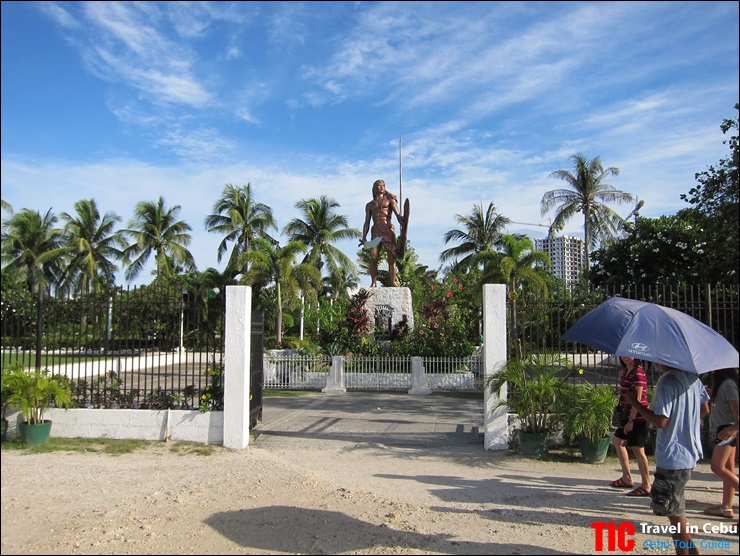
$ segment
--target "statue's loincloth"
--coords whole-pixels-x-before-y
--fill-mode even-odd
[[[396,249],[396,235],[394,226],[390,223],[375,223],[372,227],[371,234],[371,238],[380,237],[383,245],[389,250],[392,249],[394,253]]]

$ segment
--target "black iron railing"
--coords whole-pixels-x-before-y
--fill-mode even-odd
[[[73,299],[44,298],[40,308],[33,296],[20,296],[16,299],[4,293],[0,316],[0,333],[3,365],[18,363],[25,367],[41,366],[68,376],[79,407],[221,408],[223,403],[222,379],[224,354],[225,295],[206,289],[178,290],[146,286],[129,290],[118,289],[108,294],[95,294]],[[583,346],[561,341],[561,337],[576,321],[606,299],[615,295],[657,303],[683,311],[715,329],[737,348],[740,344],[740,317],[737,286],[698,286],[627,289],[566,290],[550,293],[547,300],[527,296],[507,301],[509,356],[552,350],[571,355],[574,363],[583,373],[571,373],[572,381],[617,385],[616,362]],[[657,379],[657,373],[648,367],[648,377],[652,385]]]
[[[25,367],[39,366],[68,377],[77,405],[81,407],[123,407],[186,408],[220,406],[223,402],[210,396],[223,371],[225,305],[223,294],[215,295],[213,290],[144,287],[126,290],[118,289],[109,293],[87,295],[74,299],[43,298],[40,309],[43,319],[38,319],[39,308],[35,299],[19,303],[4,295],[1,317],[2,365],[17,363]]]

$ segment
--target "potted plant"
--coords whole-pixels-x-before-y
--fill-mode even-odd
[[[42,444],[48,439],[52,422],[44,419],[44,413],[52,403],[57,407],[68,409],[72,406],[71,390],[67,377],[57,374],[53,375],[47,370],[36,369],[32,370],[26,370],[19,364],[14,364],[7,379],[7,385],[9,389],[8,403],[20,411],[24,419],[19,425],[19,432],[24,443],[31,444]]]
[[[541,352],[522,357],[513,358],[505,363],[500,370],[487,379],[486,386],[491,393],[500,397],[505,385],[507,389],[507,398],[499,402],[496,407],[505,406],[512,412],[517,414],[520,422],[519,435],[520,453],[528,457],[540,458],[546,453],[548,435],[555,425],[557,419],[561,418],[561,406],[569,386],[567,380],[572,365],[570,361],[560,354],[551,352]]]
[[[564,433],[571,439],[578,437],[582,456],[588,463],[600,463],[604,461],[610,444],[613,413],[618,403],[618,399],[610,386],[596,386],[587,382],[582,385],[572,387],[564,408],[565,420]]]

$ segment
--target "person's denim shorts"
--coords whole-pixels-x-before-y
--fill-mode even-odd
[[[685,515],[685,487],[691,477],[692,469],[670,470],[657,467],[655,473],[655,478],[650,492],[650,496],[653,501],[652,507],[655,514],[662,516],[680,517]]]

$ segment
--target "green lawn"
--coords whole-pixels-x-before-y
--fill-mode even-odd
[[[306,395],[313,392],[311,391],[281,390],[269,389],[262,389],[263,397],[293,397]]]
[[[48,354],[42,354],[41,361],[42,368],[73,361],[84,360],[90,361],[106,359],[106,356],[94,355],[86,355],[72,354],[66,355]],[[19,360],[16,354],[7,354],[3,353],[1,357],[1,361],[2,367],[9,366]],[[36,360],[35,354],[27,354],[23,362],[26,367],[34,367]]]
[[[171,452],[183,455],[199,455],[208,456],[217,451],[224,451],[223,447],[183,441],[172,441],[165,443],[160,441],[128,440],[103,438],[92,439],[78,438],[60,438],[52,437],[44,444],[32,446],[25,444],[18,438],[10,439],[2,444],[2,450],[18,451],[29,453],[67,452],[90,453],[100,453],[114,456],[147,449],[162,449],[164,445]]]

